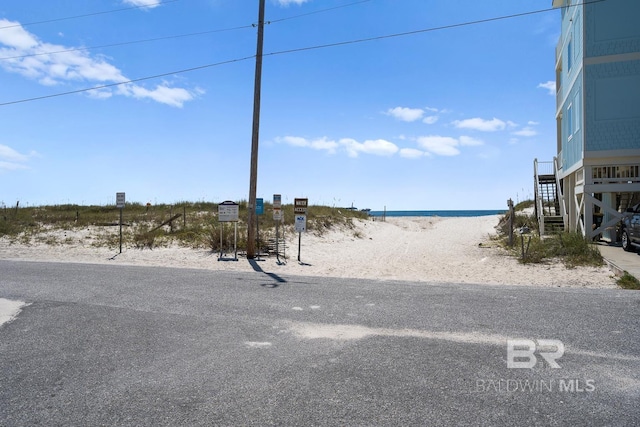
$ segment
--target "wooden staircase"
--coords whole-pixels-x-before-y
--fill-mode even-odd
[[[556,176],[554,162],[538,162],[536,158],[534,162],[535,196],[535,204],[536,216],[538,220],[540,235],[550,234],[556,232],[564,230],[564,222],[560,199],[561,189],[558,188],[559,182]]]

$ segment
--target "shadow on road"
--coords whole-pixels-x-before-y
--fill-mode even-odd
[[[265,274],[274,280],[276,282],[260,285],[262,286],[274,288],[279,286],[280,283],[287,283],[287,281],[278,275],[274,273],[269,273],[264,271],[259,265],[255,259],[249,259],[248,261],[254,271]]]

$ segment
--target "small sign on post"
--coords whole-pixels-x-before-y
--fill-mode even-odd
[[[295,218],[295,231],[301,233],[306,232],[306,215],[296,215]]]
[[[296,198],[294,201],[294,213],[296,214],[300,214],[307,215],[308,200],[307,198]]]
[[[255,207],[256,219],[257,241],[257,247],[258,251],[257,256],[257,260],[259,260],[260,254],[260,233],[259,228],[260,216],[264,214],[264,203],[263,198],[257,198],[256,201],[256,209]]]
[[[239,205],[232,201],[226,201],[219,204],[218,207],[218,221],[223,224],[221,225],[220,240],[220,255],[218,260],[222,260],[223,250],[223,245],[224,223],[227,222],[234,222],[234,256],[233,260],[237,261],[237,223],[239,219]]]
[[[125,192],[117,192],[116,195],[116,207],[119,209],[123,209],[125,206]]]
[[[295,230],[299,233],[298,252],[298,262],[302,263],[301,262],[301,236],[302,232],[306,232],[306,220],[308,204],[308,198],[295,198],[294,201],[295,227]]]
[[[283,221],[281,206],[281,194],[274,194],[273,197],[272,209],[273,213],[273,220],[275,221],[276,231],[275,247],[276,251],[276,256],[279,266],[281,263],[279,256],[279,223]]]
[[[119,253],[122,254],[122,232],[123,214],[123,210],[125,206],[125,192],[116,192],[116,207],[120,210],[119,221]]]

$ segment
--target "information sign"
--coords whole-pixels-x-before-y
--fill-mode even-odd
[[[308,199],[306,198],[296,198],[294,201],[294,213],[297,214],[302,214],[306,215],[307,213]]]
[[[125,193],[123,192],[117,192],[116,195],[116,207],[120,209],[123,209],[125,206]]]
[[[239,205],[232,201],[225,201],[225,202],[218,204],[218,222],[237,222],[239,219]]]
[[[295,231],[299,233],[306,232],[306,215],[296,215],[295,218]]]

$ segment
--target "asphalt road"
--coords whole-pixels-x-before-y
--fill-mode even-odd
[[[95,426],[384,425],[587,425],[638,426],[640,422],[640,293],[635,291],[437,284],[307,277],[282,277],[255,266],[255,273],[229,273],[197,270],[0,261],[0,297],[29,303],[15,320],[0,327],[0,426]],[[518,359],[507,353],[509,339],[558,340],[566,347],[543,347]],[[508,368],[508,362],[533,361],[533,368]],[[543,356],[554,357],[560,368],[551,368]]]

